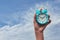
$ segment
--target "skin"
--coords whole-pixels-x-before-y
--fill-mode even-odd
[[[49,22],[46,24],[45,25],[41,25],[36,22],[36,13],[34,16],[34,26],[36,38],[36,40],[44,40],[44,36],[43,33],[44,29],[48,26],[47,25],[51,23],[51,21],[49,18]],[[50,16],[48,17],[50,18]]]

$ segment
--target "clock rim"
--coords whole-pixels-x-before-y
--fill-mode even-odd
[[[46,24],[48,21],[48,16],[49,15],[45,14],[47,18],[46,22],[42,23],[38,21],[38,16],[41,14],[37,15],[36,16],[36,21],[40,24]]]

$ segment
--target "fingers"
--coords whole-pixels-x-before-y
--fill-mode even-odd
[[[49,20],[48,24],[52,23],[51,22],[51,20]]]
[[[44,27],[45,29],[47,25],[51,23],[51,20],[48,20],[50,21],[45,24],[41,26],[46,26]]]
[[[50,15],[48,15],[48,18],[50,18]]]
[[[34,14],[34,21],[36,18],[36,14]]]
[[[48,16],[48,20],[49,20],[47,24],[51,23],[50,16],[49,14]]]
[[[34,14],[34,24],[36,21],[36,14]]]
[[[45,24],[43,25],[47,25],[46,26],[51,23],[50,16],[49,14],[48,17],[48,22]]]
[[[47,23],[48,25],[51,21],[50,19],[50,15],[48,15],[48,23]]]

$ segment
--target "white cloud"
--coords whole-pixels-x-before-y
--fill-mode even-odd
[[[23,23],[22,22],[20,24],[18,24],[11,27],[9,25],[7,25],[1,28],[0,28],[0,40],[35,40],[34,28],[33,28],[33,16],[34,16],[34,13],[37,8],[44,7],[48,9],[48,12],[50,15],[51,16],[52,23],[49,25],[49,27],[47,27],[47,29],[45,30],[45,40],[47,40],[49,38],[49,35],[48,34],[51,34],[47,32],[51,32],[51,30],[48,29],[53,27],[50,27],[50,26],[53,26],[57,24],[60,23],[60,19],[59,18],[60,18],[60,14],[56,14],[53,9],[54,9],[54,7],[52,7],[53,4],[50,4],[48,1],[47,3],[36,4],[34,8],[32,7],[32,8],[30,8],[28,11],[26,11],[26,14],[21,16],[22,19],[25,19],[23,20],[24,22]],[[54,40],[54,38],[51,38],[49,40]],[[56,6],[55,8],[57,8]],[[48,37],[47,39],[46,37]],[[51,10],[53,10],[51,11]],[[23,24],[23,23],[25,23]],[[57,40],[57,38],[56,39]],[[58,12],[57,12],[58,13]],[[17,15],[18,16],[18,15]],[[19,16],[20,17],[20,16]],[[58,20],[57,20],[58,19]],[[56,20],[57,20],[57,21]],[[53,31],[53,30],[52,30]],[[54,31],[55,32],[55,31]]]
[[[28,39],[31,40],[35,40],[34,36],[35,38],[34,34],[33,25],[32,19],[33,20],[32,16],[34,15],[30,14],[29,15],[27,14],[31,11],[28,12],[25,13],[27,13],[23,18],[23,16],[21,17],[25,20],[23,20],[25,24],[24,25],[21,21],[21,23],[10,27],[9,25],[3,26],[5,27],[0,28],[0,33],[1,37],[0,35],[0,40],[28,40]],[[31,13],[32,13],[33,12],[31,12]],[[18,15],[17,14],[17,16],[18,16]],[[30,18],[30,19],[29,20],[29,18]],[[29,38],[30,38],[31,39],[29,39]]]

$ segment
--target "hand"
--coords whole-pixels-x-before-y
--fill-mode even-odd
[[[39,25],[36,21],[36,13],[34,16],[34,24],[35,32],[43,32],[43,31],[50,22],[51,24],[51,20],[49,19],[49,22],[47,24],[43,25]],[[48,17],[50,18],[50,16]]]

